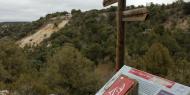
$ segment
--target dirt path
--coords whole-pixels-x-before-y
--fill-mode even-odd
[[[22,48],[26,46],[27,45],[31,46],[35,46],[39,45],[42,41],[48,38],[54,33],[65,27],[65,25],[70,21],[68,20],[64,20],[56,26],[54,23],[47,24],[46,26],[40,29],[35,33],[34,34],[24,38],[19,41],[18,42],[20,47],[22,47]]]

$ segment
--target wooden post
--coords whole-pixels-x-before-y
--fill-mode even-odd
[[[125,23],[126,22],[122,21],[123,15],[123,11],[125,11],[126,5],[126,0],[118,0],[118,6],[117,21],[117,38],[116,53],[116,71],[117,71],[122,68],[122,67],[124,64],[125,47]]]

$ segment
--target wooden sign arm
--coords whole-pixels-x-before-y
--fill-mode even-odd
[[[131,16],[144,14],[148,14],[148,9],[146,8],[137,8],[139,9],[128,10],[123,12],[123,15],[126,16]]]

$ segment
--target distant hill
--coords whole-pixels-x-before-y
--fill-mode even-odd
[[[1,30],[3,28],[10,28],[8,27],[12,28],[10,27],[20,25],[25,25],[30,23],[32,22],[0,22],[0,26]]]
[[[1,22],[0,25],[0,39],[5,37],[9,37],[16,40],[22,39],[22,38],[32,34],[36,32],[37,30],[50,22],[52,22],[51,18],[53,18],[59,16],[63,16],[69,13],[65,12],[56,12],[58,13],[50,14],[49,14],[45,17],[41,17],[39,20],[31,22]]]
[[[31,23],[29,22],[0,22],[1,26],[3,24],[13,24],[11,25],[18,24],[22,24]]]

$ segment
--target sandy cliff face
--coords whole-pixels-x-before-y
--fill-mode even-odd
[[[46,25],[38,30],[37,31],[37,32],[20,40],[16,43],[20,44],[18,45],[23,48],[24,47],[27,45],[30,46],[35,46],[39,45],[42,41],[48,38],[54,33],[65,27],[65,25],[69,22],[70,18],[71,17],[66,17],[66,19],[62,19],[62,21],[58,23],[52,23],[54,22],[50,23],[46,24]]]

